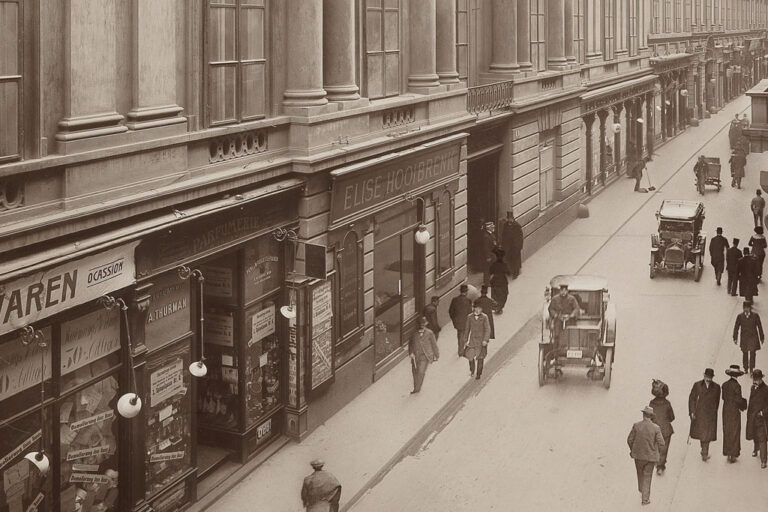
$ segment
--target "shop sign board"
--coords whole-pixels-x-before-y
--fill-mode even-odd
[[[275,308],[274,304],[270,304],[270,305],[261,310],[254,313],[251,322],[251,339],[249,343],[249,346],[262,339],[275,333],[276,326],[275,317]]]
[[[182,359],[178,359],[173,363],[163,367],[150,374],[150,407],[155,407],[164,400],[178,393],[184,386],[184,367]]]
[[[0,335],[7,333],[43,319],[65,310],[98,298],[113,291],[135,283],[135,265],[134,252],[139,242],[134,242],[97,254],[76,260],[8,282],[0,284]]]
[[[43,352],[44,364],[42,365],[45,379],[51,379],[51,358],[50,327],[42,330],[44,339],[47,343],[45,348],[41,348],[36,344],[23,345],[17,338],[0,345],[0,403],[7,398],[39,384],[41,380],[41,349]]]
[[[68,374],[114,352],[120,350],[120,319],[118,311],[101,309],[62,324],[61,333],[61,375]]]
[[[431,148],[412,152],[377,165],[373,162],[370,169],[352,170],[331,175],[334,179],[332,192],[331,211],[331,222],[334,223],[397,198],[458,174],[459,170],[461,142],[456,141]]]

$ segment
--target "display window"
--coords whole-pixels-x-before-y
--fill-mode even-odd
[[[46,383],[46,396],[52,396],[51,379],[52,375],[51,348],[51,327],[41,329],[46,347],[41,349],[37,344],[23,345],[18,337],[12,338],[4,343],[0,344],[0,421],[5,421],[29,409],[32,404],[38,404],[40,399],[41,359],[41,350],[44,361],[42,366]]]
[[[39,411],[34,411],[18,419],[0,424],[0,472],[4,486],[0,490],[0,512],[25,512],[29,510],[43,512],[53,510],[50,497],[52,490],[52,478],[41,478],[40,473],[23,457],[29,452],[39,450],[42,433]],[[45,449],[50,459],[52,455],[51,430],[46,428],[46,438]],[[44,413],[45,421],[49,423],[51,411],[49,407]]]
[[[187,369],[190,363],[191,343],[189,339],[152,356],[147,362],[145,384],[147,402],[145,438],[145,455],[146,481],[145,494],[147,498],[171,485],[192,467],[192,453],[191,436],[192,418],[190,384],[191,376]]]
[[[247,243],[244,248],[244,257],[245,267],[243,272],[244,294],[244,302],[247,304],[254,300],[259,299],[278,290],[282,284],[282,277],[280,251],[280,245],[272,236],[266,236]]]
[[[246,311],[244,331],[251,335],[246,344],[245,378],[246,400],[246,421],[248,427],[259,422],[280,404],[280,386],[281,352],[276,327],[278,320],[278,308],[273,300],[265,300]]]
[[[192,309],[191,304],[191,290],[190,281],[181,278],[175,270],[162,275],[153,280],[153,285],[150,291],[151,299],[151,305],[147,315],[145,330],[145,343],[148,350],[152,351],[189,333],[191,328]]]
[[[198,386],[197,407],[200,423],[204,425],[235,430],[239,424],[238,356],[234,342],[235,313],[229,310],[205,306],[205,349],[208,374],[200,380]]]
[[[63,322],[61,326],[60,359],[60,392],[66,392],[86,382],[90,379],[103,374],[120,363],[120,313],[118,309],[107,310],[100,309],[70,321]]]
[[[238,287],[238,282],[236,278],[237,266],[237,253],[230,253],[202,265],[201,270],[205,278],[204,283],[204,293],[206,300],[212,300],[218,303],[227,304],[237,304],[239,300]]]

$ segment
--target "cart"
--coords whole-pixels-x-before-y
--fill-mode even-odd
[[[705,169],[703,182],[699,183],[698,175],[696,179],[696,187],[700,195],[704,195],[705,185],[712,185],[716,187],[719,192],[721,188],[721,181],[720,177],[721,169],[720,157],[704,157]]]

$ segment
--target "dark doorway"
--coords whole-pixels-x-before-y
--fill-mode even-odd
[[[494,153],[469,162],[468,166],[467,229],[468,263],[470,272],[484,272],[486,263],[486,256],[483,252],[483,244],[482,227],[484,222],[497,222],[498,218],[497,212],[496,185],[499,154]]]

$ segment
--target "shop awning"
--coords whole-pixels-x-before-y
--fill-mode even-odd
[[[677,52],[679,53],[670,54],[651,58],[649,63],[654,64],[673,61],[680,60],[693,56],[693,54],[682,52]]]
[[[587,102],[612,95],[621,91],[636,87],[642,89],[644,85],[650,89],[657,79],[657,75],[650,75],[628,81],[622,82],[616,84],[591,91],[581,96],[583,102]]]
[[[162,214],[124,227],[106,232],[12,260],[0,263],[0,283],[74,259],[82,257],[139,239],[149,234],[168,229],[183,223],[187,223],[208,215],[239,207],[257,200],[303,186],[305,181],[299,178],[288,178],[245,191],[233,196],[229,196]]]

